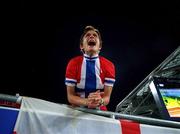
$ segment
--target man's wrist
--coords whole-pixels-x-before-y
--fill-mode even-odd
[[[88,100],[85,98],[84,106],[88,106]]]

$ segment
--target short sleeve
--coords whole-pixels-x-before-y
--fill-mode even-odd
[[[106,62],[106,68],[105,66],[106,70],[105,77],[104,85],[109,86],[113,86],[115,82],[115,67],[113,63],[109,61]]]
[[[66,68],[65,81],[65,85],[71,86],[75,86],[77,82],[77,70],[76,63],[74,59],[71,59],[68,64]]]

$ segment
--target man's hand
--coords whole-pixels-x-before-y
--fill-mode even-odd
[[[97,91],[89,94],[88,99],[88,108],[94,108],[99,107],[102,97],[101,97],[103,94],[103,92],[100,92],[100,90]]]

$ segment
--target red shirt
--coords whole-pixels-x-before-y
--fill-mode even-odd
[[[100,89],[102,92],[104,89],[104,85],[113,87],[115,80],[115,68],[113,63],[107,59],[101,56],[95,55],[97,56],[91,57],[87,56],[89,55],[84,54],[84,56],[78,56],[74,58],[71,59],[68,64],[66,69],[66,73],[65,78],[66,76],[65,83],[66,85],[71,86],[76,86],[76,93],[81,97],[87,97],[89,93],[94,92]]]

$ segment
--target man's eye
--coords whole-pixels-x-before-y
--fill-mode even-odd
[[[86,34],[86,37],[88,37],[92,34]]]
[[[94,37],[97,37],[97,34],[93,34]]]

